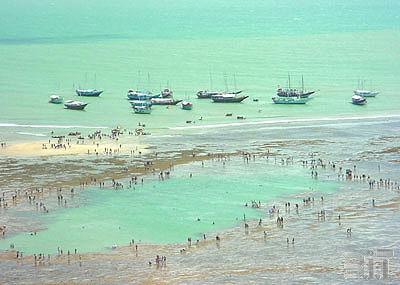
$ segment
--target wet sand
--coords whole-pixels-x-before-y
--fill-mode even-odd
[[[361,246],[357,232],[362,230],[364,225],[373,225],[372,220],[380,220],[400,207],[400,201],[395,193],[389,194],[382,189],[363,193],[362,189],[368,189],[368,182],[360,180],[343,181],[344,185],[360,185],[358,192],[345,191],[326,198],[323,204],[316,200],[315,205],[303,206],[302,197],[307,197],[310,193],[301,193],[287,198],[292,204],[291,213],[282,213],[285,217],[285,225],[283,229],[276,226],[276,215],[266,216],[261,227],[257,226],[257,221],[248,221],[249,229],[247,234],[242,225],[228,230],[209,234],[206,241],[195,242],[189,247],[186,243],[165,245],[139,244],[136,252],[134,245],[119,247],[109,253],[90,253],[67,256],[65,252],[61,256],[52,255],[49,263],[46,256],[44,261],[35,263],[32,256],[27,256],[20,260],[15,259],[16,251],[1,252],[0,257],[4,274],[0,281],[7,283],[13,281],[26,284],[51,284],[55,283],[74,284],[119,284],[124,283],[147,284],[178,284],[239,283],[244,280],[248,283],[263,283],[267,280],[279,282],[292,281],[294,276],[303,282],[316,282],[322,274],[326,280],[344,280],[345,271],[342,265],[346,260],[338,252],[338,247],[345,251],[348,247]],[[83,182],[91,183],[94,177],[99,181],[108,181],[112,178],[117,180],[135,175],[139,176],[158,171],[169,169],[173,165],[237,155],[242,152],[205,154],[202,150],[156,154],[151,153],[141,156],[136,164],[127,166],[127,161],[119,157],[105,158],[112,167],[95,175],[80,172],[79,179],[72,178],[65,181],[50,181],[41,185],[50,191],[56,187],[77,187]],[[156,255],[167,256],[167,267],[156,267],[154,259]],[[322,209],[327,210],[327,220],[322,222],[317,218],[317,213]],[[259,157],[267,155],[275,156],[276,152],[254,152]],[[349,226],[353,227],[353,237],[346,236],[346,230]],[[277,201],[275,205],[283,211],[285,201]],[[300,204],[300,215],[295,214],[294,203]],[[287,157],[279,155],[277,163],[284,163]],[[372,198],[378,199],[374,208],[369,204]],[[79,172],[83,169],[74,163],[70,164]],[[289,238],[295,237],[295,244],[285,242]],[[325,248],[325,239],[332,243],[331,247]],[[215,241],[215,235],[222,237],[220,242]],[[395,271],[392,276],[399,277],[400,273]],[[342,217],[340,222],[336,217],[339,213]],[[271,204],[262,207],[266,211]],[[280,142],[277,147],[285,147]],[[181,253],[180,249],[185,249],[185,253]],[[31,165],[32,171],[37,167]],[[268,232],[265,238],[263,231]],[[354,199],[355,192],[358,196]],[[312,234],[312,239],[307,238]],[[96,163],[102,160],[96,159]]]
[[[286,200],[275,203],[285,218],[284,228],[276,227],[276,214],[264,218],[262,226],[258,226],[258,221],[247,221],[249,228],[245,231],[244,222],[236,227],[216,234],[222,238],[219,242],[215,240],[215,235],[210,234],[206,241],[194,242],[190,247],[187,243],[166,245],[153,245],[139,243],[137,252],[134,245],[121,247],[109,253],[97,253],[52,255],[49,262],[46,256],[44,261],[35,263],[32,255],[16,260],[14,251],[4,252],[0,254],[4,274],[0,279],[4,283],[14,282],[26,284],[94,284],[207,284],[211,283],[230,284],[239,282],[254,283],[275,282],[287,282],[294,277],[301,283],[315,283],[321,276],[335,284],[338,280],[357,283],[358,277],[354,279],[343,279],[348,273],[342,263],[352,259],[343,255],[343,251],[350,247],[360,247],[365,239],[372,238],[360,235],[364,225],[380,220],[393,210],[393,206],[400,207],[400,199],[390,190],[374,190],[369,192],[359,189],[352,192],[346,190],[325,197],[323,202],[316,200],[313,204],[303,205],[301,198],[311,194],[306,192],[290,196]],[[378,195],[383,207],[362,206],[367,200]],[[155,255],[167,256],[167,266],[156,266]],[[322,209],[327,211],[326,220],[318,220],[316,214]],[[392,268],[391,277],[395,280],[400,277],[399,268]],[[357,199],[350,198],[361,193],[366,199],[356,204]],[[284,204],[288,200],[292,204],[291,212],[286,212]],[[286,244],[286,238],[295,237],[295,243]],[[347,227],[353,227],[353,233],[349,236],[346,232]],[[294,210],[295,203],[299,203],[299,215]],[[329,240],[330,246],[326,247],[324,240]],[[359,182],[348,181],[344,183],[355,184]],[[341,213],[341,221],[336,217]],[[185,253],[181,253],[180,249],[185,249]],[[268,209],[271,204],[262,208]]]

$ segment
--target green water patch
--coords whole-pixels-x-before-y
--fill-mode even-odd
[[[314,191],[331,192],[338,188],[337,182],[311,179],[307,170],[298,166],[281,166],[265,160],[246,164],[238,159],[224,164],[220,162],[206,162],[205,168],[199,163],[178,167],[173,171],[171,178],[161,181],[156,176],[146,178],[142,186],[140,182],[133,188],[127,188],[126,181],[124,190],[101,189],[93,187],[79,193],[80,205],[74,208],[63,208],[43,215],[41,219],[46,229],[34,235],[23,233],[0,241],[0,249],[7,249],[11,243],[15,244],[15,248],[26,253],[56,253],[58,247],[72,252],[76,247],[79,252],[96,252],[109,250],[113,244],[120,246],[127,245],[133,239],[137,242],[161,244],[170,243],[183,243],[190,237],[195,240],[204,234],[217,234],[224,230],[238,225],[243,222],[244,215],[249,219],[256,219],[265,217],[275,201],[296,193]],[[262,205],[260,209],[245,207],[245,203],[251,204],[252,200],[261,201]]]

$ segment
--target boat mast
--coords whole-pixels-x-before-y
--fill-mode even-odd
[[[210,70],[209,74],[210,88],[210,92],[212,89],[213,85],[211,72]]]
[[[237,90],[236,77],[235,73],[233,74],[234,78],[234,90],[236,93]]]
[[[139,90],[140,80],[141,73],[139,69],[138,71],[138,75],[137,86],[137,90]]]
[[[304,92],[304,85],[303,74],[302,77],[302,92]]]
[[[148,85],[148,92],[150,89],[150,73],[148,72],[147,80],[148,82],[147,81]]]
[[[96,72],[94,75],[95,86],[95,90],[97,87],[97,81]]]
[[[225,92],[229,92],[228,91],[227,76],[226,73],[224,73],[224,77],[225,87]]]
[[[290,75],[288,72],[288,89],[290,90],[291,85],[290,82]]]

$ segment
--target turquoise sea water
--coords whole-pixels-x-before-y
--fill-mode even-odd
[[[89,1],[3,1],[0,16],[0,136],[12,139],[31,139],[35,137],[25,133],[44,133],[50,129],[28,131],[31,129],[14,125],[115,126],[135,126],[139,122],[145,122],[153,129],[185,125],[186,120],[204,119],[197,124],[211,124],[236,121],[236,116],[227,119],[223,116],[228,112],[244,116],[249,120],[284,118],[303,118],[330,117],[338,115],[354,116],[398,114],[399,98],[397,93],[399,89],[400,37],[399,1],[295,1],[202,1],[195,1]],[[176,98],[193,98],[194,106],[193,111],[183,111],[176,107],[156,107],[150,116],[134,115],[125,99],[128,88],[148,88],[155,92],[169,85],[175,92]],[[275,106],[271,100],[277,85],[286,85],[288,71],[292,74],[292,85],[300,84],[300,75],[304,75],[306,87],[321,90],[307,106]],[[90,103],[85,112],[74,112],[47,103],[50,94],[57,93],[68,99],[76,98],[74,88],[78,86],[90,88],[94,86],[106,90],[101,98],[82,98]],[[244,89],[250,98],[238,105],[213,104],[207,100],[194,100],[196,90],[210,88],[210,72],[214,89],[235,89],[234,74],[237,89]],[[366,80],[365,87],[378,89],[382,93],[363,107],[350,105],[350,98],[360,78]],[[252,98],[258,98],[260,102],[253,102]]]
[[[396,0],[133,0],[100,1],[91,0],[2,0],[0,10],[0,141],[10,142],[45,138],[54,129],[61,126],[102,127],[123,126],[131,130],[144,121],[152,134],[139,140],[164,151],[199,148],[204,152],[272,149],[274,153],[304,158],[313,152],[351,168],[354,163],[375,178],[388,177],[398,182],[398,147],[400,91],[400,2]],[[181,247],[190,235],[194,243],[204,232],[210,237],[241,229],[243,214],[254,222],[261,216],[268,225],[274,224],[275,217],[269,218],[265,211],[275,203],[289,200],[301,203],[302,195],[327,195],[325,205],[318,204],[297,214],[286,214],[288,225],[269,242],[262,241],[262,232],[254,234],[255,242],[250,242],[246,235],[231,240],[223,238],[223,245],[216,254],[214,247],[192,254],[167,259],[180,265],[170,267],[176,275],[195,272],[199,281],[192,284],[216,283],[248,283],[296,281],[336,283],[343,278],[330,270],[342,267],[346,254],[388,245],[398,240],[398,211],[387,208],[370,208],[372,198],[381,206],[388,199],[397,198],[398,192],[368,191],[365,183],[332,181],[333,171],[317,180],[310,179],[309,171],[296,165],[282,166],[260,159],[247,165],[236,158],[226,164],[206,162],[205,169],[198,163],[177,167],[170,180],[162,181],[147,176],[143,187],[115,191],[89,187],[72,198],[67,192],[68,208],[58,207],[55,192],[43,201],[51,210],[46,214],[36,212],[35,206],[24,202],[13,208],[3,209],[0,218],[8,227],[6,238],[0,240],[0,250],[8,250],[11,243],[25,254],[56,253],[58,245],[65,251],[77,248],[79,252],[108,251],[113,244],[127,245],[132,238],[137,242],[154,244],[179,243]],[[4,261],[1,267],[8,284],[21,278],[28,282],[79,280],[88,274],[88,268],[101,279],[106,272],[114,276],[116,267],[98,260],[81,268],[62,265],[52,272]],[[134,115],[126,99],[126,91],[131,88],[149,89],[156,92],[167,86],[173,90],[177,99],[191,99],[195,105],[191,112],[176,108],[155,107],[149,116]],[[319,90],[314,99],[304,106],[280,106],[271,104],[277,85],[286,85],[288,72],[292,75],[292,85],[299,85],[303,74],[307,88]],[[211,88],[219,90],[243,89],[250,98],[241,104],[225,105],[195,99],[196,91]],[[350,104],[350,99],[359,79],[366,79],[365,87],[379,90],[380,94],[361,107]],[[84,112],[65,111],[62,106],[47,104],[48,98],[53,92],[67,99],[81,99],[90,103]],[[22,158],[8,164],[7,175],[14,175],[19,189],[32,188],[18,177],[25,166]],[[104,89],[101,98],[77,98],[74,91],[77,86]],[[125,273],[146,274],[142,264],[135,264],[129,256]],[[288,268],[302,271],[302,265],[326,266],[327,271],[303,272],[295,276]],[[316,225],[315,211],[324,209],[328,209],[328,222]],[[246,208],[242,204],[258,199],[266,206],[261,209]],[[287,236],[296,236],[296,246],[285,249]],[[347,226],[355,229],[352,239],[344,237]],[[343,226],[336,227],[336,214],[343,214]],[[170,283],[192,283],[178,278]],[[236,115],[246,116],[246,120],[238,121]],[[121,263],[117,269],[126,277]],[[218,272],[216,264],[228,269]],[[63,163],[65,158],[61,157],[52,161]],[[250,269],[247,278],[241,269]],[[341,213],[343,207],[355,210]],[[187,124],[186,120],[195,120],[196,124]],[[38,235],[29,235],[36,228]],[[310,219],[302,214],[308,211]]]
[[[186,133],[191,131],[170,128],[186,126],[185,120],[196,120],[196,126],[236,123],[236,115],[246,116],[248,122],[267,120],[311,119],[303,124],[314,125],[312,119],[342,117],[387,116],[399,115],[400,25],[400,3],[394,0],[383,1],[337,0],[328,2],[320,0],[278,1],[212,1],[208,0],[192,1],[72,1],[8,1],[2,1],[0,12],[0,139],[14,140],[33,139],[37,135],[45,135],[56,126],[73,126],[112,127],[118,125],[133,128],[140,122],[145,122],[153,133]],[[281,186],[283,173],[274,171],[270,184],[277,192],[257,194],[258,183],[265,183],[262,169],[254,169],[257,173],[253,182],[253,171],[238,177],[239,170],[222,174],[221,180],[232,188],[231,200],[225,200],[214,192],[212,186],[219,183],[217,178],[208,179],[210,171],[192,179],[208,200],[197,201],[196,193],[186,178],[146,184],[143,189],[115,193],[99,192],[93,189],[83,193],[82,207],[52,213],[46,218],[48,229],[40,234],[36,246],[41,249],[55,249],[61,237],[58,230],[69,225],[72,239],[65,240],[65,247],[77,247],[73,239],[83,235],[88,242],[83,247],[89,250],[100,250],[114,243],[127,243],[132,238],[155,242],[178,242],[186,240],[187,235],[213,231],[210,221],[215,217],[217,208],[226,210],[218,222],[218,229],[231,227],[242,214],[243,199],[270,199],[290,192],[302,191],[309,180],[297,172]],[[126,99],[126,91],[130,88],[146,88],[156,92],[167,85],[174,90],[176,98],[191,98],[194,103],[193,111],[184,111],[176,107],[155,107],[151,116],[134,115]],[[271,99],[278,85],[285,85],[288,71],[292,76],[292,84],[298,84],[303,74],[307,88],[319,89],[314,99],[304,106],[273,106]],[[47,104],[49,94],[56,93],[68,99],[76,98],[74,90],[77,86],[102,88],[105,93],[99,98],[82,98],[90,104],[84,112],[67,111],[60,106]],[[197,90],[210,88],[209,73],[211,73],[213,89],[243,89],[251,97],[241,104],[227,105],[194,99]],[[366,87],[378,89],[381,93],[364,107],[350,105],[350,99],[360,77],[366,80]],[[232,141],[241,136],[241,128],[229,132],[200,137],[199,141],[221,144],[223,149],[224,139]],[[291,137],[313,138],[316,132],[324,135],[325,127],[320,128],[291,130]],[[182,206],[181,219],[156,206],[168,198],[170,204]],[[23,235],[15,237],[15,244],[29,251],[30,236]],[[343,141],[349,140],[355,126],[337,128]],[[73,219],[94,224],[93,231],[81,231],[81,225],[68,223]],[[247,125],[245,130],[252,133],[252,139],[260,141],[259,125]],[[273,132],[276,137],[288,137],[277,125],[278,131],[266,129],[261,140],[267,139],[268,132]],[[181,146],[187,137],[176,136],[167,140],[175,147]],[[136,218],[120,217],[116,204]],[[248,210],[248,216],[259,217],[260,212]],[[212,201],[218,203],[215,211],[208,212]],[[148,224],[153,221],[161,226],[149,229]],[[140,201],[144,202],[138,208],[130,205]],[[192,222],[201,214],[202,223]],[[115,232],[118,222],[122,224],[120,232]],[[301,182],[301,189],[296,189],[297,179]],[[383,135],[378,128],[372,135]],[[225,117],[225,113],[234,113],[233,117]],[[102,243],[90,243],[95,238]],[[156,139],[162,145],[163,139]]]
[[[277,200],[294,193],[312,191],[317,195],[336,191],[340,185],[334,181],[318,181],[310,178],[307,170],[295,165],[291,166],[275,165],[273,159],[264,159],[246,164],[239,158],[224,165],[220,162],[207,162],[204,168],[200,163],[178,167],[172,174],[172,178],[162,181],[146,179],[143,187],[140,183],[133,189],[118,190],[89,188],[73,198],[65,190],[64,197],[69,201],[70,207],[51,210],[50,214],[38,214],[35,219],[40,225],[41,230],[35,235],[25,232],[0,241],[1,249],[7,249],[12,242],[17,249],[26,253],[44,252],[49,253],[57,253],[57,247],[72,251],[76,248],[81,252],[95,252],[109,250],[112,245],[126,245],[133,239],[137,242],[160,244],[169,243],[184,243],[189,236],[193,240],[202,239],[204,232],[208,236],[242,223],[245,214],[247,220],[268,217],[268,211]],[[262,209],[251,208],[251,200],[262,201]],[[46,204],[53,204],[57,197],[47,200]],[[194,173],[193,177],[189,179],[189,173]],[[246,202],[250,207],[244,207]]]

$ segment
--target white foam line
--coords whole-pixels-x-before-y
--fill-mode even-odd
[[[46,135],[44,134],[31,133],[27,132],[17,132],[17,134],[26,135],[28,135],[40,137],[46,137]]]
[[[239,126],[252,125],[265,125],[272,124],[287,123],[310,122],[337,121],[335,120],[342,121],[358,120],[373,119],[383,119],[396,118],[400,118],[400,115],[377,115],[379,116],[374,116],[352,117],[333,117],[325,118],[293,119],[277,120],[259,121],[251,122],[229,123],[218,124],[206,125],[189,126],[181,127],[171,127],[168,129],[175,130],[195,129],[210,128],[219,128]]]
[[[69,125],[65,125],[67,126],[59,125],[28,125],[20,124],[4,123],[0,123],[0,127],[16,127],[35,128],[44,128],[63,129],[70,129],[72,128],[77,129],[75,128],[84,129],[105,129],[109,127],[93,127],[89,126]]]

